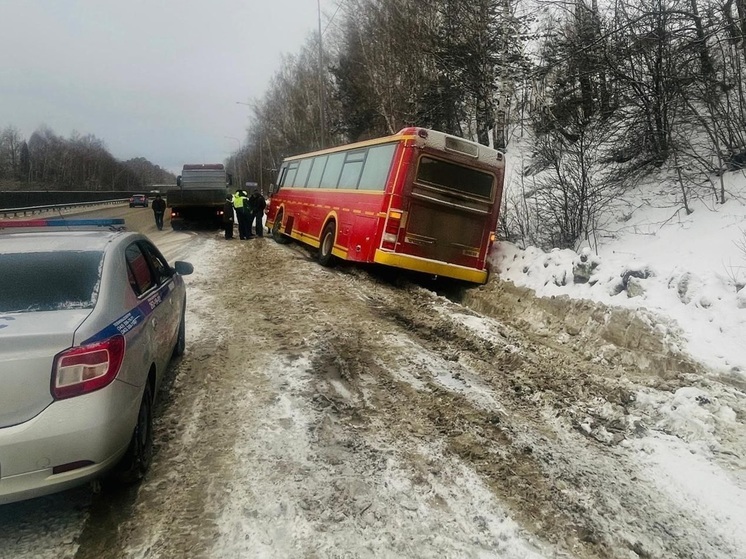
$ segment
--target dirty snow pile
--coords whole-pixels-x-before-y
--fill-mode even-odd
[[[564,295],[630,308],[643,308],[674,320],[683,331],[686,345],[680,349],[717,372],[746,381],[746,270],[746,205],[742,195],[746,195],[746,176],[740,172],[725,174],[726,204],[717,204],[713,199],[692,202],[693,213],[687,215],[680,203],[676,204],[674,188],[670,194],[663,193],[632,213],[627,213],[629,207],[641,205],[643,189],[630,193],[628,202],[622,200],[611,210],[604,236],[595,251],[586,246],[577,251],[555,249],[547,253],[531,245],[524,250],[510,243],[498,243],[490,258],[493,268],[502,279],[534,290],[538,296],[548,297]],[[624,220],[613,218],[624,215]]]

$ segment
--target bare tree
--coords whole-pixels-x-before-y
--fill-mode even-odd
[[[24,141],[18,129],[13,126],[7,126],[0,134],[0,178],[11,178],[15,179],[19,173],[20,155],[21,145]]]
[[[513,201],[513,211],[522,216],[519,220],[523,235],[542,247],[578,248],[579,244],[584,242],[593,247],[597,246],[596,235],[600,226],[599,215],[626,190],[624,175],[619,173],[620,166],[609,159],[609,147],[619,132],[616,125],[600,117],[584,118],[580,109],[573,122],[567,122],[562,130],[557,129],[539,136],[536,140],[534,157],[542,170],[524,191],[522,201]]]

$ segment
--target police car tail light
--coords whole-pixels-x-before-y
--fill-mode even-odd
[[[76,396],[97,390],[111,383],[118,373],[124,357],[125,341],[123,336],[118,335],[98,343],[74,347],[64,351],[56,356],[53,367],[51,389],[54,399],[62,399]]]

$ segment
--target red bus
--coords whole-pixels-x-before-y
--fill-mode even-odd
[[[486,258],[494,240],[502,194],[504,171],[504,154],[479,144],[429,129],[409,127],[394,135],[286,158],[282,163],[269,205],[267,223],[275,240],[282,243],[295,239],[318,249],[318,260],[323,265],[330,265],[334,258],[358,262],[374,263],[477,283],[486,283],[488,276]]]

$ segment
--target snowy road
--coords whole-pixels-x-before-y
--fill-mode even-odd
[[[675,352],[676,329],[646,316],[578,302],[533,299],[530,294],[498,281],[467,291],[459,304],[412,284],[397,285],[355,267],[321,268],[301,246],[279,246],[269,239],[225,242],[216,235],[148,232],[172,259],[188,256],[197,270],[189,277],[188,348],[161,397],[156,426],[157,454],[151,471],[139,489],[95,494],[89,488],[0,508],[0,558],[346,557],[655,558],[738,558],[746,551],[746,437],[743,387],[729,385]]]

